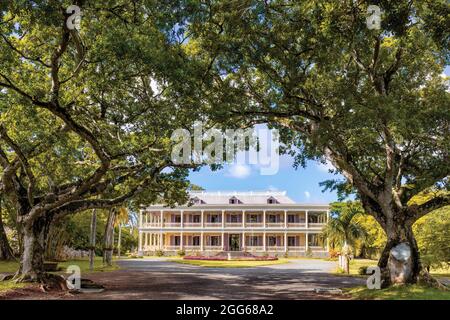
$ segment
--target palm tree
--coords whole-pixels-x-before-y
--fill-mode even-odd
[[[118,215],[116,217],[116,226],[118,226],[119,230],[118,239],[118,243],[117,247],[118,251],[118,256],[120,259],[121,251],[121,244],[122,226],[128,223],[129,221],[129,214],[127,208],[123,207],[120,207],[118,211]]]
[[[332,204],[331,214],[330,219],[326,226],[323,228],[322,237],[328,240],[332,247],[341,247],[345,259],[343,269],[349,274],[349,254],[356,240],[364,240],[367,236],[367,232],[358,222],[353,219],[356,215],[364,213],[359,203],[350,201],[346,203],[336,203]]]

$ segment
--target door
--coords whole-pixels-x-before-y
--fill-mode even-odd
[[[240,235],[238,234],[231,234],[229,237],[229,245],[230,251],[240,251]]]

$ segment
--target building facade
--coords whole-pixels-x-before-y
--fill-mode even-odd
[[[329,217],[329,206],[324,204],[297,204],[286,196],[286,192],[208,192],[199,191],[191,193],[191,205],[170,208],[159,205],[154,205],[140,210],[139,221],[139,254],[151,255],[160,249],[167,254],[174,254],[180,250],[184,250],[188,254],[212,255],[224,251],[236,251],[247,252],[257,255],[277,255],[302,256],[309,255],[321,257],[328,256],[328,245],[322,241],[319,236]]]

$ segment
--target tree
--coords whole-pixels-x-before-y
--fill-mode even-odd
[[[129,222],[129,214],[127,208],[123,207],[120,207],[116,218],[116,224],[115,224],[118,228],[118,237],[117,252],[118,257],[119,259],[121,255],[121,251],[122,231],[122,227]]]
[[[17,207],[17,221],[23,237],[23,250],[19,269],[16,276],[18,281],[45,281],[48,275],[44,273],[43,258],[48,230],[55,219],[95,208],[112,208],[140,194],[145,194],[147,204],[160,197],[169,205],[187,200],[187,165],[176,165],[170,160],[171,146],[170,135],[176,128],[189,127],[198,114],[195,107],[204,103],[198,98],[205,80],[202,76],[207,68],[201,60],[190,59],[179,37],[176,17],[157,10],[150,1],[73,1],[82,11],[81,30],[69,29],[67,22],[70,17],[61,1],[38,1],[28,2],[16,0],[0,4],[0,172],[0,191]]]
[[[112,258],[114,247],[114,227],[117,213],[117,209],[112,207],[109,211],[107,221],[105,227],[103,246],[103,264],[107,266],[112,266]]]
[[[333,203],[331,207],[331,217],[327,224],[323,229],[322,237],[329,240],[333,247],[339,246],[345,259],[344,269],[349,275],[349,253],[355,244],[356,240],[364,240],[367,236],[365,229],[353,218],[362,213],[362,209],[359,203],[346,202],[348,203]]]
[[[413,227],[414,233],[418,243],[419,250],[421,254],[423,264],[428,270],[433,267],[438,268],[450,268],[450,207],[439,209],[429,215],[423,217],[416,222]]]
[[[382,273],[384,287],[395,281],[402,283],[415,283],[420,278],[431,280],[426,272],[422,272],[417,244],[412,231],[413,223],[433,210],[450,204],[449,193],[438,193],[427,201],[419,204],[410,204],[409,200],[417,194],[448,187],[450,138],[448,134],[450,115],[450,96],[447,79],[441,76],[450,56],[448,17],[450,9],[446,1],[377,1],[382,10],[381,29],[369,29],[366,23],[369,1],[336,1],[287,1],[243,2],[216,1],[207,6],[199,5],[189,28],[191,43],[198,55],[210,63],[209,76],[222,93],[219,97],[211,97],[213,108],[205,110],[214,119],[227,125],[247,126],[256,123],[266,123],[280,130],[282,140],[287,147],[285,151],[296,157],[296,165],[305,165],[308,158],[330,163],[346,178],[325,182],[324,187],[346,194],[356,191],[365,211],[374,217],[386,233],[387,241],[378,263]],[[391,253],[394,248],[404,248],[410,259],[390,268],[387,262],[393,259]],[[400,270],[405,270],[403,278],[396,280],[393,276]]]
[[[11,247],[8,240],[4,227],[2,215],[2,199],[0,196],[0,260],[12,260],[14,259],[14,255]]]

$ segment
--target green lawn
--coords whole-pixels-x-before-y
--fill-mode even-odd
[[[89,259],[81,259],[77,260],[71,260],[64,262],[60,262],[57,267],[63,268],[61,272],[65,272],[65,271],[69,265],[78,265],[82,272],[89,272]],[[10,262],[0,261],[0,273],[12,273],[18,270],[19,262]],[[94,272],[110,271],[118,269],[118,265],[113,262],[113,267],[104,267],[102,261],[102,257],[96,257],[94,261]]]
[[[0,281],[0,294],[2,291],[6,291],[8,290],[20,288],[26,286],[26,284],[22,283],[16,283],[12,281]]]
[[[377,290],[370,290],[365,287],[357,287],[345,290],[346,293],[350,294],[353,299],[370,300],[442,300],[450,300],[450,291],[445,291],[433,288],[424,287],[419,285],[408,285],[406,286],[397,286],[385,289]]]
[[[238,260],[222,261],[190,260],[176,259],[171,260],[178,263],[186,264],[204,267],[208,267],[231,268],[245,268],[263,266],[281,264],[287,263],[290,261],[287,259],[282,259],[271,261],[236,261]]]

